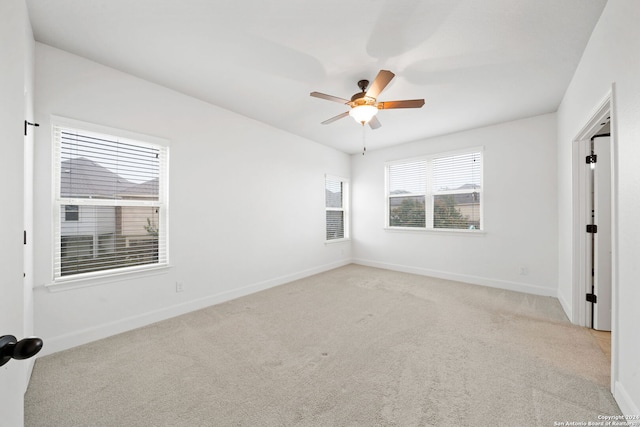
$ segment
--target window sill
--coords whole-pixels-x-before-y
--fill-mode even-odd
[[[474,236],[482,236],[486,235],[486,230],[450,229],[431,229],[423,228],[401,227],[384,227],[385,231],[393,232],[406,233],[430,233],[443,235]]]
[[[51,292],[57,292],[76,289],[135,279],[145,277],[166,274],[172,266],[167,264],[157,266],[123,270],[117,272],[93,274],[89,276],[65,278],[60,278],[55,280],[51,283],[43,285]]]
[[[350,242],[352,240],[349,238],[343,238],[339,239],[326,240],[324,245],[330,245],[338,243]]]

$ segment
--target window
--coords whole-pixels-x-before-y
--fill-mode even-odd
[[[482,230],[481,202],[482,184],[482,153],[479,149],[473,151],[438,155],[422,158],[390,163],[386,166],[387,182],[387,226],[391,228],[424,229]]]
[[[65,205],[65,221],[78,221],[79,219],[79,206],[77,205]]]
[[[326,176],[325,181],[326,231],[326,240],[329,241],[343,239],[349,238],[348,225],[348,182],[341,178],[336,177]]]
[[[53,271],[54,281],[72,278],[90,277],[118,272],[145,269],[167,264],[167,173],[168,151],[166,143],[155,138],[135,136],[141,140],[116,135],[127,133],[107,128],[110,133],[95,132],[95,125],[71,122],[74,126],[55,123],[53,127],[55,200],[54,205],[54,250]]]

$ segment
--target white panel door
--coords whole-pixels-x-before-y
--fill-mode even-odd
[[[594,181],[594,222],[598,227],[594,237],[594,293],[597,299],[594,309],[594,329],[606,331],[611,331],[612,283],[612,262],[611,199],[611,178],[612,174],[611,161],[611,150],[610,137],[599,137],[594,139],[594,153],[598,156],[595,164],[593,177]]]
[[[2,150],[0,157],[0,194],[3,204],[0,214],[0,336],[12,335],[19,339],[23,338],[24,326],[23,249],[23,167],[24,145],[23,125],[24,119],[25,45],[26,6],[23,0],[1,0],[0,5],[0,62],[1,66],[0,79],[0,143]],[[12,360],[0,367],[0,426],[19,427],[23,425],[23,400],[25,388],[26,366],[24,362]]]

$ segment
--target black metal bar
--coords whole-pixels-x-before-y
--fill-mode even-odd
[[[37,123],[32,123],[25,120],[24,123],[24,135],[27,136],[27,128],[28,124],[30,126],[39,127],[39,124]]]
[[[597,301],[596,302],[595,295],[595,287],[596,286],[592,285],[592,295],[595,297],[591,299],[591,329],[595,329],[595,305]]]

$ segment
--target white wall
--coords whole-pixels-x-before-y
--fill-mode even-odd
[[[325,245],[324,178],[326,173],[349,178],[350,160],[345,154],[200,101],[54,48],[36,43],[36,114],[41,126],[36,143],[35,207],[36,211],[36,261],[35,328],[47,343],[45,354],[288,281],[348,263],[351,257],[350,243]],[[43,286],[51,283],[51,153],[50,118],[52,114],[170,140],[170,269],[156,275],[129,278],[55,293]],[[184,283],[184,292],[176,293],[177,281]]]
[[[637,231],[640,208],[640,169],[637,164],[640,157],[640,37],[640,5],[637,0],[609,0],[587,46],[580,63],[558,111],[559,189],[558,193],[560,234],[559,247],[559,292],[563,300],[571,301],[573,281],[573,266],[572,169],[572,142],[615,83],[612,130],[614,138],[614,154],[616,165],[614,202],[617,215],[613,220],[618,232],[613,236],[618,242],[614,247],[618,262],[614,265],[613,372],[614,396],[625,414],[640,414],[640,336],[638,330],[640,323],[640,287],[637,282],[640,275],[640,235]],[[576,306],[568,306],[569,310],[576,311]]]
[[[31,93],[33,65],[33,40],[25,3],[21,0],[3,0],[0,4],[0,142],[3,151],[0,157],[0,195],[4,205],[0,212],[0,296],[0,335],[13,335],[20,339],[31,332],[31,290],[27,288],[23,273],[30,275],[29,266],[24,264],[23,248],[24,208],[23,190],[25,170],[25,145],[28,141],[23,134],[24,118],[32,106]],[[23,426],[23,405],[29,362],[11,360],[0,368],[0,425]]]
[[[411,143],[352,157],[354,259],[358,263],[543,295],[557,296],[557,263],[556,158],[555,147],[556,125],[555,114],[549,114]],[[385,206],[385,162],[418,156],[479,146],[484,146],[484,233],[477,235],[422,231],[405,232],[384,230]],[[523,267],[529,274],[521,274]]]

